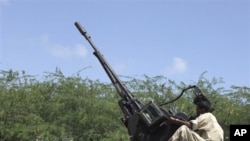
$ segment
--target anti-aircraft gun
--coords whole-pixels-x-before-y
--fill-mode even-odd
[[[184,114],[174,115],[169,111],[166,110],[161,107],[163,104],[167,104],[173,102],[182,96],[184,92],[188,90],[193,88],[197,89],[199,88],[195,86],[190,86],[182,90],[182,91],[178,97],[171,101],[158,105],[153,102],[152,101],[145,105],[141,103],[138,99],[135,98],[132,94],[125,86],[113,70],[100,52],[95,45],[90,36],[84,28],[77,22],[75,22],[75,25],[79,31],[85,38],[87,40],[94,50],[93,54],[95,55],[104,69],[121,98],[118,103],[123,113],[123,117],[121,119],[125,126],[127,127],[129,136],[130,136],[130,141],[167,141],[177,129],[179,125],[174,125],[169,122],[169,118],[172,116],[188,120],[188,116]]]

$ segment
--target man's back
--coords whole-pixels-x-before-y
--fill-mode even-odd
[[[191,121],[193,125],[192,128],[193,130],[197,131],[197,132],[200,136],[206,140],[217,141],[223,141],[224,134],[223,130],[217,121],[216,117],[211,113],[206,113],[202,114],[194,120]]]

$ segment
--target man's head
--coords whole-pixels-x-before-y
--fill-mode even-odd
[[[198,115],[208,112],[212,112],[214,110],[211,105],[210,101],[208,99],[205,95],[201,94],[201,95],[196,96],[193,102],[196,106],[196,111],[197,115]]]

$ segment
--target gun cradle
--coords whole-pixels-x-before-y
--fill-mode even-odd
[[[129,135],[130,137],[130,141],[165,141],[169,139],[176,130],[177,129],[175,126],[171,125],[168,123],[168,119],[171,115],[170,113],[155,104],[156,103],[151,102],[141,108],[137,113],[133,114],[133,116],[129,118],[128,123],[128,127],[127,125]]]
[[[140,110],[139,115],[141,119],[141,120],[145,125],[149,131],[150,132],[156,131],[154,130],[159,127],[163,124],[165,123],[169,116],[164,114],[162,111],[155,103],[151,102],[146,105]]]

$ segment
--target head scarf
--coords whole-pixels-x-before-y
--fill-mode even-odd
[[[201,94],[197,96],[193,99],[195,100],[192,102],[198,106],[198,107],[203,108],[209,112],[211,112],[215,109],[214,108],[213,109],[209,100],[205,95]]]

